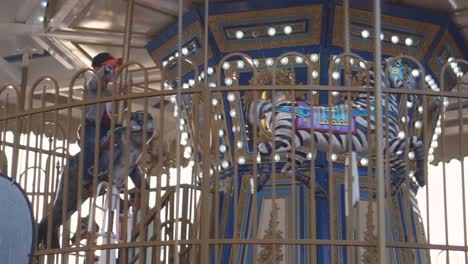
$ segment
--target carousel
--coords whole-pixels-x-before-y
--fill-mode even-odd
[[[277,263],[436,263],[443,252],[447,263],[463,258],[468,262],[467,225],[465,209],[464,156],[468,155],[466,125],[468,51],[466,26],[460,26],[466,18],[466,5],[453,6],[448,16],[443,5],[430,2],[426,9],[412,1],[364,1],[359,2],[310,0],[246,1],[106,1],[81,1],[63,0],[45,2],[42,6],[43,21],[33,24],[31,37],[44,52],[25,50],[21,58],[22,80],[6,82],[0,92],[1,170],[7,188],[18,205],[17,213],[0,217],[0,223],[7,223],[8,218],[28,219],[3,230],[28,226],[16,244],[11,242],[9,252],[0,251],[0,256],[24,258],[24,263]],[[89,120],[85,110],[94,105],[108,114],[107,134],[100,134],[104,121],[96,117],[93,167],[86,167]],[[94,57],[103,52],[124,58],[108,79],[101,79],[99,68],[89,68]],[[458,215],[462,223],[455,232],[450,226],[449,195],[454,186],[462,189],[454,194],[460,203]],[[453,173],[462,180],[459,186],[449,184],[446,166],[450,160],[461,161],[461,169]],[[37,60],[54,60],[59,76],[35,68]],[[443,202],[433,202],[440,178],[443,182]],[[450,241],[449,231],[465,234],[459,243]],[[443,219],[443,242],[436,239],[439,218]],[[89,98],[94,81],[98,96]],[[445,208],[438,219],[434,214],[440,208]],[[107,164],[103,172],[100,164]]]

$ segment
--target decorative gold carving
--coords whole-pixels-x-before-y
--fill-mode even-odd
[[[257,259],[258,262],[262,264],[275,264],[283,261],[284,255],[282,251],[282,247],[274,244],[267,244],[261,246],[261,250]],[[283,239],[283,232],[279,228],[278,211],[279,209],[277,203],[274,201],[272,201],[272,210],[270,214],[270,220],[269,218],[268,228],[265,232],[264,239]]]
[[[373,216],[373,202],[369,201],[368,203],[368,207],[366,217],[366,230],[364,234],[364,240],[367,241],[376,241],[377,239],[376,235],[375,234],[375,228]],[[378,255],[377,248],[375,247],[366,247],[363,254],[362,259],[363,263],[368,264],[373,264],[378,263]]]

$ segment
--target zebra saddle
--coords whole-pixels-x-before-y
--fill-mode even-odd
[[[345,134],[349,131],[354,134],[356,131],[356,125],[355,116],[362,116],[367,114],[366,110],[351,109],[351,119],[348,118],[348,107],[344,104],[335,105],[331,107],[325,106],[315,106],[311,108],[307,101],[298,101],[294,108],[296,129],[301,130],[310,130],[312,127],[315,131],[324,132],[328,132],[330,131],[335,134]],[[279,106],[274,109],[278,112],[292,113],[293,111],[292,107],[288,106]]]

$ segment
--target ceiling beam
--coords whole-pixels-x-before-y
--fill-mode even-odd
[[[52,43],[49,42],[38,36],[33,36],[32,39],[40,46],[55,58],[59,63],[63,65],[66,69],[71,70],[75,69],[74,65],[69,62],[65,57],[58,53]]]

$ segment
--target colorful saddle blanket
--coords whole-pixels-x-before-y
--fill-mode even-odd
[[[368,112],[367,110],[353,109],[351,111],[351,120],[348,119],[348,107],[344,104],[337,105],[330,107],[325,106],[313,107],[311,112],[310,106],[305,102],[298,102],[296,107],[294,109],[295,115],[295,125],[297,130],[309,130],[313,127],[315,131],[329,132],[331,127],[331,132],[337,134],[347,134],[349,129],[353,134],[356,133],[356,125],[355,116],[365,116]],[[276,112],[292,113],[292,108],[288,106],[286,107],[280,106],[275,108]]]

